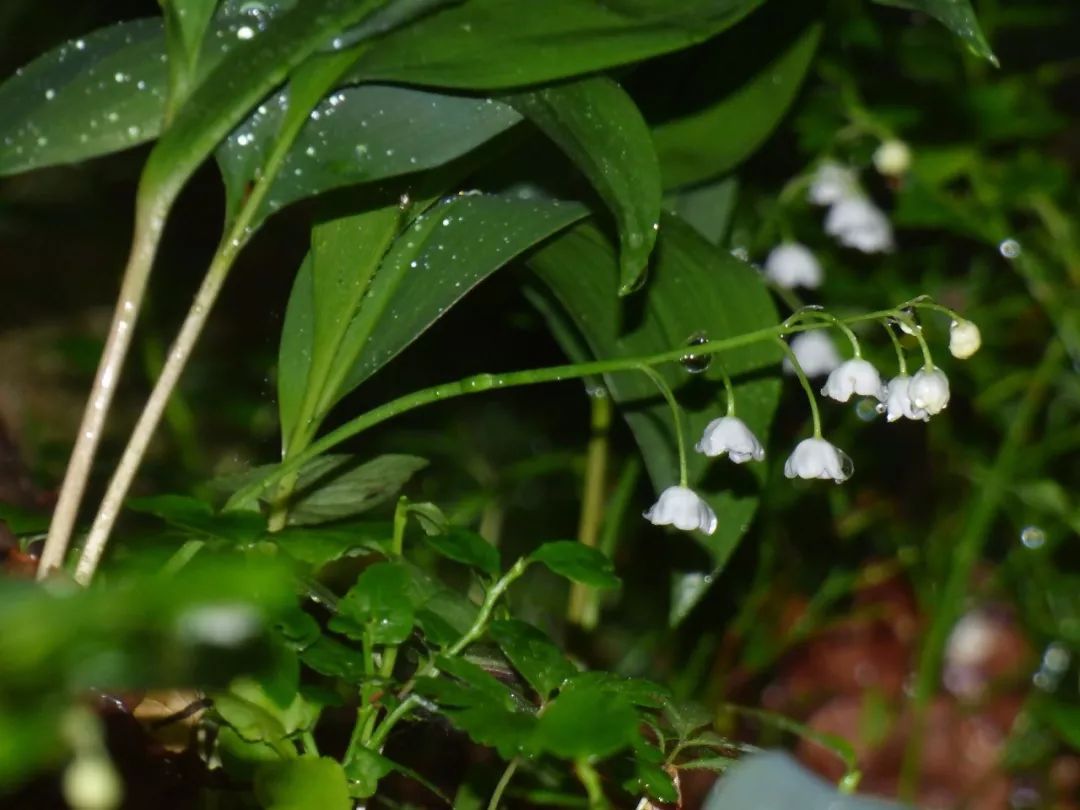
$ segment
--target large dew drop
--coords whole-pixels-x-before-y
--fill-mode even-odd
[[[712,360],[712,354],[700,354],[687,353],[679,360],[686,371],[696,374],[704,372],[710,367]],[[691,348],[710,342],[706,332],[702,331],[693,334],[687,339],[686,345]]]

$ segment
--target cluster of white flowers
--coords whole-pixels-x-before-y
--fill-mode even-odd
[[[817,168],[807,196],[811,203],[830,207],[825,222],[825,231],[843,245],[868,253],[888,252],[895,248],[891,224],[886,216],[861,189],[855,172],[851,169],[827,160]]]
[[[890,423],[902,419],[926,421],[946,408],[950,398],[949,381],[944,373],[929,361],[911,377],[903,371],[885,383],[877,369],[860,355],[843,362],[831,340],[821,328],[798,333],[789,343],[794,362],[784,359],[785,371],[796,373],[795,363],[806,377],[827,376],[821,395],[846,404],[854,395],[878,400],[878,409]],[[711,535],[719,524],[716,514],[704,499],[684,484],[666,488],[644,517],[656,525],[671,525],[683,530],[699,530]],[[800,442],[785,462],[784,473],[787,478],[820,479],[841,483],[851,476],[854,467],[849,456],[817,434]],[[694,449],[709,457],[727,456],[734,464],[765,460],[764,446],[744,422],[731,414],[709,422]],[[956,319],[951,323],[949,349],[956,358],[968,358],[977,351],[981,342],[979,328],[971,321]]]

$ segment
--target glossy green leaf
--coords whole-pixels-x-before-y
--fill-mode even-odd
[[[463,155],[519,122],[521,117],[508,105],[489,99],[479,99],[384,85],[341,87],[316,106],[299,133],[253,222],[258,223],[275,211],[295,201],[347,185],[373,181],[433,168]],[[228,207],[234,212],[263,166],[290,100],[286,90],[268,99],[231,132],[215,153],[226,184]]]
[[[354,798],[365,799],[374,795],[380,780],[395,769],[394,763],[377,752],[361,746],[352,750],[350,758],[344,763],[344,770],[347,778],[350,795]]]
[[[579,226],[546,246],[529,260],[531,265],[551,291],[597,357],[642,356],[684,346],[688,338],[703,334],[710,339],[729,337],[777,324],[778,316],[757,270],[709,244],[678,218],[664,216],[650,281],[631,310],[615,297],[618,274],[616,256],[605,238],[592,225]],[[681,400],[689,444],[697,441],[707,423],[724,412],[719,363],[734,377],[738,414],[759,437],[765,439],[779,397],[779,380],[764,372],[779,361],[779,349],[766,341],[723,353],[705,373],[690,374],[676,364],[659,369]],[[748,526],[757,504],[757,493],[764,471],[762,465],[738,467],[729,463],[714,463],[697,453],[688,453],[689,484],[707,499],[720,518],[714,535],[693,534],[709,553],[715,571],[723,566]],[[649,379],[640,374],[625,373],[606,377],[608,387],[630,424],[657,492],[678,481],[678,463],[670,411]],[[680,619],[708,588],[710,572],[696,573],[682,599],[673,605],[672,620]]]
[[[300,659],[307,666],[316,672],[331,677],[340,678],[349,683],[358,684],[365,678],[364,661],[360,651],[324,635],[300,653]]]
[[[696,183],[725,174],[752,154],[775,128],[791,104],[807,72],[821,36],[822,26],[815,24],[809,26],[757,73],[722,97],[688,115],[664,122],[654,128],[653,135],[661,166],[664,186],[669,188]]]
[[[594,77],[511,96],[506,99],[552,140],[586,176],[615,217],[620,237],[620,294],[627,294],[638,287],[654,245],[659,218],[661,194],[659,165],[648,128],[632,99],[612,79]]]
[[[427,460],[415,456],[388,454],[360,463],[349,455],[330,455],[321,457],[305,467],[296,489],[289,516],[289,524],[298,526],[322,523],[348,518],[368,510],[394,497],[415,473],[427,466]]]
[[[377,644],[399,644],[408,638],[412,631],[414,620],[414,607],[408,596],[409,576],[403,567],[395,563],[383,562],[368,566],[338,604],[338,614],[330,620],[330,628],[358,640],[364,640]]]
[[[539,718],[532,740],[535,749],[563,758],[572,759],[608,756],[633,745],[639,738],[639,717],[632,704],[623,697],[594,686],[587,686],[560,693],[546,708]]]
[[[615,575],[613,565],[610,559],[598,550],[573,541],[557,541],[543,544],[529,556],[530,561],[542,563],[555,573],[575,582],[599,588],[610,588],[619,586],[619,578]]]
[[[171,525],[191,533],[238,542],[250,540],[265,533],[265,520],[255,513],[232,512],[216,513],[209,504],[192,497],[177,495],[160,495],[133,499],[126,503],[127,508],[156,516]]]
[[[738,181],[733,177],[726,177],[721,180],[674,192],[666,196],[664,200],[665,209],[672,212],[700,233],[711,244],[721,246],[727,233],[735,207],[738,189]]]
[[[525,622],[510,619],[493,622],[488,631],[509,660],[544,701],[548,699],[569,678],[577,673],[577,669],[554,643],[538,629]]]
[[[970,0],[874,0],[880,4],[924,13],[937,19],[964,42],[974,54],[986,59],[997,67],[998,61],[984,35],[979,24],[973,7]]]
[[[510,3],[503,0],[472,0],[432,15],[376,41],[361,58],[349,77],[359,81],[392,81],[430,86],[491,89],[539,84],[561,78],[590,73],[686,47],[706,39],[735,24],[763,0],[621,0],[599,3],[589,0],[546,0],[542,3]]]
[[[425,533],[424,541],[444,557],[474,567],[485,573],[493,576],[498,574],[501,568],[498,550],[490,543],[474,531],[460,527],[449,527],[446,532],[430,534]]]
[[[263,537],[261,542],[272,542],[291,557],[316,569],[342,558],[372,552],[384,553],[391,543],[392,529],[390,521],[365,521],[361,522],[349,522],[307,527],[289,527]]]
[[[617,695],[623,698],[633,705],[646,708],[655,709],[661,708],[671,700],[670,692],[664,687],[647,679],[628,677],[604,671],[595,670],[578,673],[564,687],[564,691],[579,689],[598,690]]]
[[[265,764],[258,769],[255,780],[255,795],[261,807],[267,810],[351,810],[353,802],[349,794],[345,772],[337,761],[324,757],[320,758],[306,756]]]
[[[196,78],[196,69],[205,36],[218,4],[218,0],[161,0],[164,14],[171,101],[174,110],[178,102],[186,98]]]

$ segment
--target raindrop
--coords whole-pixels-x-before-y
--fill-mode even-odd
[[[238,28],[236,34],[237,38],[245,41],[253,38],[255,34],[254,30],[251,26],[243,25]]]
[[[118,72],[114,74],[114,80],[118,83],[123,83],[129,80],[130,76],[122,72]]]
[[[840,459],[841,465],[841,474],[843,477],[838,483],[845,481],[853,475],[854,471],[854,464],[851,458],[843,451],[838,448],[836,451]]]
[[[133,125],[127,128],[127,133],[129,137],[133,139],[138,138],[141,133],[141,129],[137,126]]]
[[[1020,256],[1022,252],[1022,248],[1019,242],[1012,238],[1007,238],[1000,243],[999,247],[999,251],[1002,256],[1007,259],[1014,259]]]
[[[1020,534],[1020,538],[1023,545],[1029,549],[1039,549],[1045,544],[1046,538],[1046,534],[1042,528],[1031,525],[1023,528]]]
[[[49,88],[44,93],[46,100],[53,100],[56,95],[55,89]]]
[[[881,403],[871,399],[861,399],[856,405],[855,411],[858,418],[864,422],[870,422],[877,418],[879,414],[884,412]]]
[[[44,136],[39,136],[36,141],[38,147],[45,147],[48,143],[48,139]]]
[[[367,157],[368,151],[368,146],[365,144],[357,144],[354,150],[358,158],[363,158]]]
[[[708,354],[702,355],[696,355],[692,353],[688,353],[681,358],[680,361],[685,370],[695,374],[704,372],[710,367],[712,360],[712,355]],[[686,345],[692,348],[706,343],[710,340],[706,332],[703,331],[692,334],[686,341]]]
[[[84,40],[80,39],[74,42],[74,47],[78,50],[84,50],[86,46]]]
[[[448,226],[450,225],[452,220],[450,217],[445,217],[441,222],[442,226]]]
[[[317,154],[314,146],[308,146],[305,150],[305,154],[309,157],[313,157]]]

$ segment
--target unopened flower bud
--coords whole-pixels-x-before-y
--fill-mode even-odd
[[[967,359],[977,352],[981,345],[981,334],[977,325],[971,321],[965,320],[951,322],[950,331],[949,350],[954,357],[961,359]]]
[[[881,143],[874,153],[872,159],[875,167],[879,173],[888,177],[899,177],[907,173],[911,164],[912,157],[910,148],[903,140],[891,139]]]
[[[62,787],[65,800],[73,810],[112,810],[120,805],[123,793],[122,784],[111,762],[104,755],[82,755],[75,758],[64,771]]]

